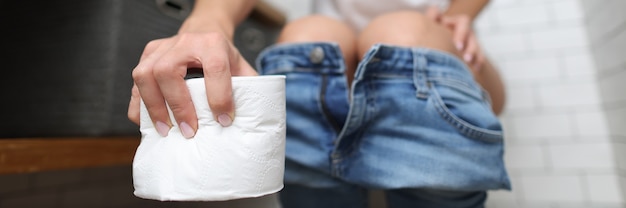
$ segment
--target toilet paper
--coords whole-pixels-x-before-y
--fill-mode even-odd
[[[283,187],[285,144],[285,121],[286,117],[284,76],[251,76],[247,77],[232,77],[233,96],[236,110],[232,126],[222,127],[214,118],[209,108],[205,91],[204,79],[200,78],[186,80],[198,118],[198,129],[194,137],[189,139],[183,137],[170,110],[171,121],[174,125],[170,130],[167,137],[161,137],[156,130],[142,101],[140,119],[141,142],[136,152],[133,163],[133,175],[134,193],[137,197],[165,201],[218,201],[261,196],[277,192]]]

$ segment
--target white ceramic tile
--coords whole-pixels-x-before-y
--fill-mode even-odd
[[[312,0],[265,0],[277,9],[284,13],[288,20],[293,20],[307,15],[312,12]]]
[[[605,115],[605,112],[601,111],[592,112],[576,113],[575,118],[577,132],[582,136],[605,136],[610,134],[610,130],[608,125],[608,121]]]
[[[520,0],[521,2],[525,2],[527,4],[550,4],[551,2],[566,1],[577,1],[575,0]]]
[[[518,0],[491,0],[490,3],[490,5],[494,7],[494,9],[498,9],[504,7],[508,7],[515,6],[519,5],[520,1]]]
[[[507,80],[516,81],[524,81],[546,79],[553,79],[559,77],[560,69],[557,59],[553,56],[552,57],[548,56],[549,57],[535,57],[513,60],[505,62],[501,65],[501,69],[503,77]]]
[[[528,45],[525,40],[523,34],[517,33],[493,33],[479,36],[480,41],[483,45],[483,49],[489,54],[506,53],[523,52],[528,50]]]
[[[578,176],[524,176],[519,179],[524,191],[523,195],[526,200],[531,201],[550,201],[573,202],[582,202],[584,198],[581,181]]]
[[[580,76],[595,76],[596,68],[593,60],[593,56],[589,53],[582,53],[580,54],[575,54],[567,55],[563,57],[564,64],[567,75],[571,77]]]
[[[519,208],[561,208],[557,206],[556,206],[554,202],[533,202],[525,201],[517,205],[518,207]],[[576,207],[567,207],[570,208],[578,208]]]
[[[497,207],[516,208],[520,208],[516,201],[500,201],[492,199],[490,195],[485,203],[485,207]]]
[[[533,4],[531,5],[522,5],[511,7],[502,7],[495,11],[496,21],[498,25],[507,26],[527,24],[546,24],[549,22],[550,18],[549,12],[547,6],[542,4]]]
[[[538,51],[542,50],[561,49],[584,47],[588,45],[588,42],[586,33],[585,28],[581,27],[573,27],[569,28],[557,28],[549,29],[538,31],[531,32],[530,39],[533,50]]]
[[[558,1],[553,3],[553,8],[555,16],[557,23],[560,21],[569,20],[580,20],[584,17],[584,13],[582,9],[581,4],[579,1]]]
[[[517,207],[516,205],[517,201],[516,192],[517,190],[510,191],[504,190],[496,190],[492,191],[488,191],[488,195],[486,203],[486,207],[502,207],[513,208]]]
[[[505,149],[505,158],[506,166],[511,169],[529,169],[545,168],[546,166],[545,156],[544,154],[543,147],[539,145],[518,145],[516,146],[507,146]]]
[[[586,181],[587,179],[587,183],[588,191],[590,196],[590,200],[595,203],[622,203],[626,202],[620,186],[620,177],[616,175],[588,175]]]
[[[534,139],[551,139],[555,137],[571,137],[573,134],[572,124],[567,114],[550,114],[546,115],[542,114],[534,114],[530,115],[527,115],[511,118],[510,122],[512,126],[512,131],[517,139],[521,140]]]
[[[611,168],[616,167],[615,156],[613,153],[612,144],[609,140],[604,142],[568,144],[554,144],[549,146],[550,157],[554,168],[562,168],[569,169],[573,168],[578,169]]]
[[[539,90],[540,102],[542,106],[553,107],[569,107],[585,105],[597,105],[602,102],[597,85],[595,81],[591,80],[586,82],[549,85]]]
[[[513,111],[521,109],[530,109],[535,107],[536,103],[535,94],[532,87],[519,87],[515,88],[507,89],[506,101],[505,108],[509,111]]]

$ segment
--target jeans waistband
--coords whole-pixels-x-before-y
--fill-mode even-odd
[[[454,77],[458,79],[467,79],[473,76],[466,65],[458,58],[454,55],[443,51],[433,49],[414,47],[405,47],[379,44],[372,46],[361,62],[360,61],[355,79],[360,79],[371,76],[398,76],[411,77],[418,73],[430,78],[441,77]]]
[[[264,70],[262,74],[276,74],[294,71],[313,71],[317,73],[326,73],[335,74],[344,73],[345,69],[344,59],[337,43],[327,42],[309,42],[305,43],[291,43],[277,44],[267,48],[260,53],[256,62],[257,70]]]
[[[359,63],[355,76],[356,80],[368,77],[412,77],[419,73],[426,78],[441,78],[452,77],[463,80],[471,80],[473,76],[466,65],[455,55],[440,50],[415,47],[405,47],[381,44],[376,44],[367,52]],[[290,43],[278,44],[265,49],[256,61],[257,68],[263,74],[278,74],[296,71],[305,72],[312,72],[324,74],[337,74],[345,72],[344,59],[337,43],[329,42],[308,42],[306,43]]]

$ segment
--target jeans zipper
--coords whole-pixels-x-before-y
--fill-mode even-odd
[[[340,126],[329,111],[328,107],[326,104],[326,99],[325,97],[328,79],[326,74],[322,74],[322,80],[320,94],[320,100],[321,104],[322,112],[326,118],[326,119],[334,129],[337,134],[341,131],[341,127]]]

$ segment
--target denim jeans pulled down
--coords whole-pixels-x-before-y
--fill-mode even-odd
[[[343,57],[336,43],[310,43],[280,44],[266,49],[257,60],[257,69],[264,75],[277,74],[286,75],[287,131],[285,183],[308,187],[327,188],[336,187],[346,183],[369,188],[386,189],[424,188],[442,190],[469,191],[480,191],[498,189],[510,189],[510,184],[503,160],[503,134],[500,122],[491,110],[489,98],[485,91],[476,83],[465,64],[450,54],[432,49],[400,47],[380,44],[372,47],[359,63],[351,88],[347,87]]]

